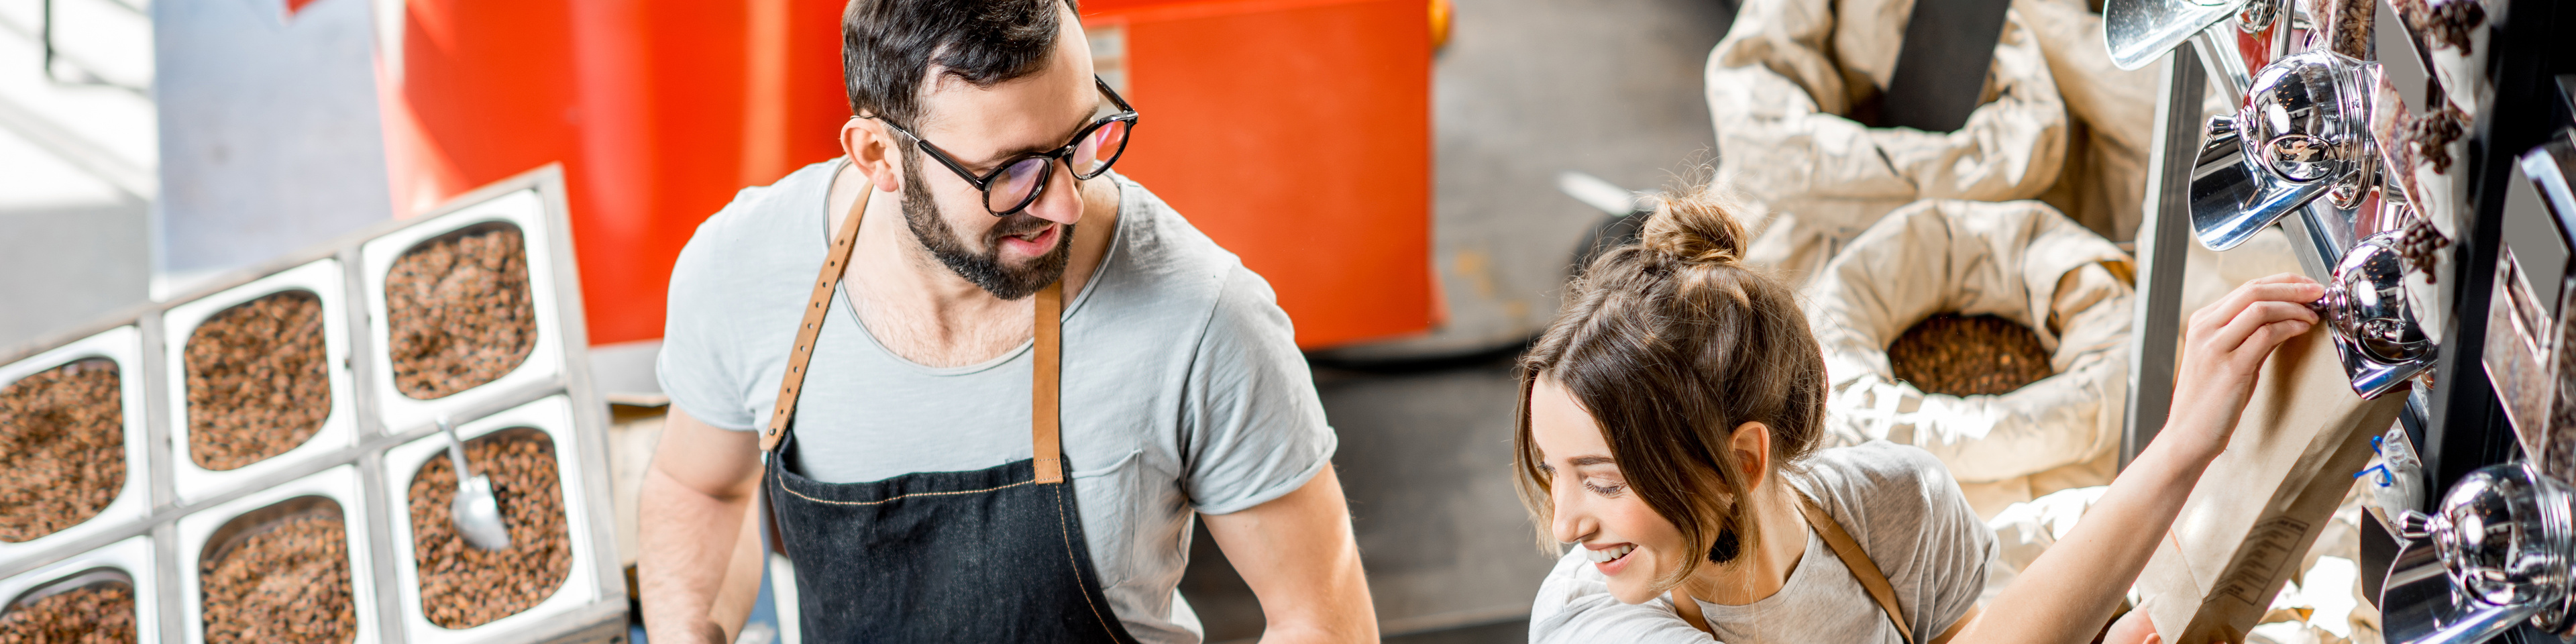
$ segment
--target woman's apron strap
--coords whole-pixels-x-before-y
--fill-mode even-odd
[[[1891,584],[1858,543],[1838,523],[1830,514],[1805,494],[1800,493],[1801,513],[1834,553],[1880,606],[1896,627],[1907,644],[1915,644],[1915,636],[1901,610]]]
[[[863,212],[873,192],[872,186],[861,188],[861,193],[849,211],[821,269],[803,316],[781,385],[772,417],[761,438],[760,446],[763,453],[772,452],[784,437],[793,415],[812,354],[834,293],[847,268]]]

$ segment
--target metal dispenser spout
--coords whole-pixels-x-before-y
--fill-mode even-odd
[[[2535,473],[2527,464],[2518,462],[2485,467],[2463,478],[2445,496],[2436,514],[2407,511],[2399,521],[2400,535],[2410,540],[2393,566],[2380,602],[2389,615],[2387,641],[2408,644],[2475,644],[2489,639],[2526,620],[2537,628],[2566,637],[2573,625],[2569,591],[2571,558],[2576,558],[2576,521],[2571,521],[2571,501],[2576,501],[2566,486]]]

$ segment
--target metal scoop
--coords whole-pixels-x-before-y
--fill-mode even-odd
[[[450,438],[449,453],[457,474],[458,490],[451,507],[453,522],[466,541],[478,549],[494,551],[507,549],[510,545],[510,538],[488,477],[474,474],[466,459],[463,442],[449,418],[441,416],[436,419],[437,427]]]

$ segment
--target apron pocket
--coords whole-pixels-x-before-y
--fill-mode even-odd
[[[1119,587],[1136,577],[1137,565],[1151,555],[1150,546],[1139,541],[1140,528],[1159,522],[1158,516],[1166,513],[1149,502],[1158,495],[1148,491],[1141,448],[1096,468],[1077,461],[1071,477],[1082,516],[1081,521],[1096,572],[1105,593],[1111,595],[1114,605],[1121,594]]]

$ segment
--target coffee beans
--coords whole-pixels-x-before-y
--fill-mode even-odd
[[[386,277],[390,356],[397,390],[414,399],[436,399],[495,380],[520,365],[531,353],[537,334],[523,239],[517,228],[495,226],[472,228],[464,234],[437,239],[415,247],[396,260]]]
[[[0,644],[126,644],[138,641],[133,587],[122,583],[104,583],[68,590],[8,609],[0,618]]]
[[[2487,17],[2481,0],[2398,0],[2395,4],[2402,17],[2433,41],[2458,49],[2463,57],[2474,54],[2472,35],[2476,29],[2485,25]]]
[[[246,537],[228,551],[200,564],[205,638],[210,644],[245,643],[334,644],[354,641],[356,629],[346,532],[341,516],[331,512],[305,512],[284,517]]]
[[[193,329],[186,345],[188,455],[198,466],[213,470],[231,470],[288,451],[309,439],[330,413],[331,400],[321,301],[310,291],[294,290],[269,295],[223,310]]]
[[[2053,374],[2049,354],[2034,331],[2014,321],[1991,315],[1964,317],[1953,314],[1939,314],[1913,326],[1888,347],[1888,355],[1897,378],[1928,393],[1954,395],[1994,395],[2007,393]]]
[[[453,630],[481,625],[535,606],[553,594],[569,576],[571,549],[552,440],[537,430],[512,429],[467,442],[467,457],[475,474],[490,478],[510,537],[511,547],[500,551],[479,550],[464,541],[452,522],[451,506],[457,489],[456,470],[444,452],[428,461],[409,487],[410,511],[424,612],[431,622]]]
[[[21,542],[41,537],[89,519],[107,506],[124,486],[126,474],[121,390],[117,363],[104,359],[84,359],[28,376],[0,388],[0,542]]]

